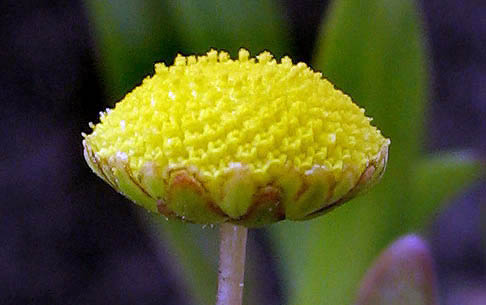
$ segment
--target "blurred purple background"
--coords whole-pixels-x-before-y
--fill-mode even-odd
[[[124,199],[92,176],[82,157],[81,132],[87,130],[87,122],[95,121],[99,110],[104,109],[103,82],[94,64],[94,48],[89,26],[81,1],[47,1],[3,0],[0,6],[0,140],[0,304],[184,304],[188,302],[181,283],[168,262],[164,260],[133,213],[132,205],[119,203]],[[422,4],[431,54],[433,84],[427,122],[429,133],[425,148],[432,151],[445,148],[474,150],[486,160],[486,0],[423,0]],[[429,236],[435,252],[444,300],[449,304],[485,304],[486,279],[485,226],[480,220],[486,209],[486,186],[484,182],[478,184],[442,213],[431,227]],[[289,22],[292,27],[296,59],[310,61],[316,34],[328,1],[283,0]],[[267,300],[267,304],[283,304],[280,293],[272,293]],[[255,236],[252,241],[259,247],[269,247],[264,237]],[[268,271],[272,272],[271,260],[267,260]],[[472,303],[474,299],[482,298],[483,303]],[[279,288],[270,286],[264,289],[274,290]]]

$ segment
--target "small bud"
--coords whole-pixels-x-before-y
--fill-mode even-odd
[[[436,277],[433,264],[433,259],[427,244],[422,238],[414,235],[410,235],[402,238],[395,242],[382,253],[377,259],[364,278],[359,292],[356,304],[361,305],[438,305],[438,302]]]

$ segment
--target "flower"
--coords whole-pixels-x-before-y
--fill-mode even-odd
[[[85,159],[94,172],[119,192],[150,211],[196,223],[215,223],[228,222],[253,227],[286,219],[303,220],[320,215],[350,199],[378,181],[385,169],[390,141],[382,136],[379,130],[370,124],[371,119],[346,95],[337,89],[319,73],[313,71],[303,63],[293,64],[290,58],[285,57],[279,62],[267,51],[251,59],[247,50],[241,49],[237,59],[231,59],[228,53],[211,50],[204,56],[177,56],[173,65],[168,67],[161,63],[155,64],[155,73],[122,99],[114,108],[101,113],[99,124],[91,126],[93,130],[83,141]]]

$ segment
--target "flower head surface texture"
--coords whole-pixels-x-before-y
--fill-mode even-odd
[[[284,219],[303,220],[317,216],[346,201],[378,181],[385,168],[390,141],[382,136],[379,130],[370,124],[371,119],[365,116],[363,109],[316,72],[303,63],[293,64],[288,56],[278,61],[267,51],[251,59],[248,51],[241,49],[237,59],[231,59],[227,53],[212,50],[204,56],[177,56],[173,65],[168,67],[161,63],[155,65],[155,73],[122,99],[114,108],[100,114],[100,123],[92,126],[92,133],[84,136],[85,158],[95,173],[124,195],[153,212],[197,223],[231,222],[248,226],[258,226]]]

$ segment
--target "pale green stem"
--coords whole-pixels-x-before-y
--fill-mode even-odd
[[[241,305],[244,285],[244,276],[246,249],[247,235],[248,230],[246,227],[225,223],[220,226],[220,256],[218,276],[218,289],[216,305]]]

